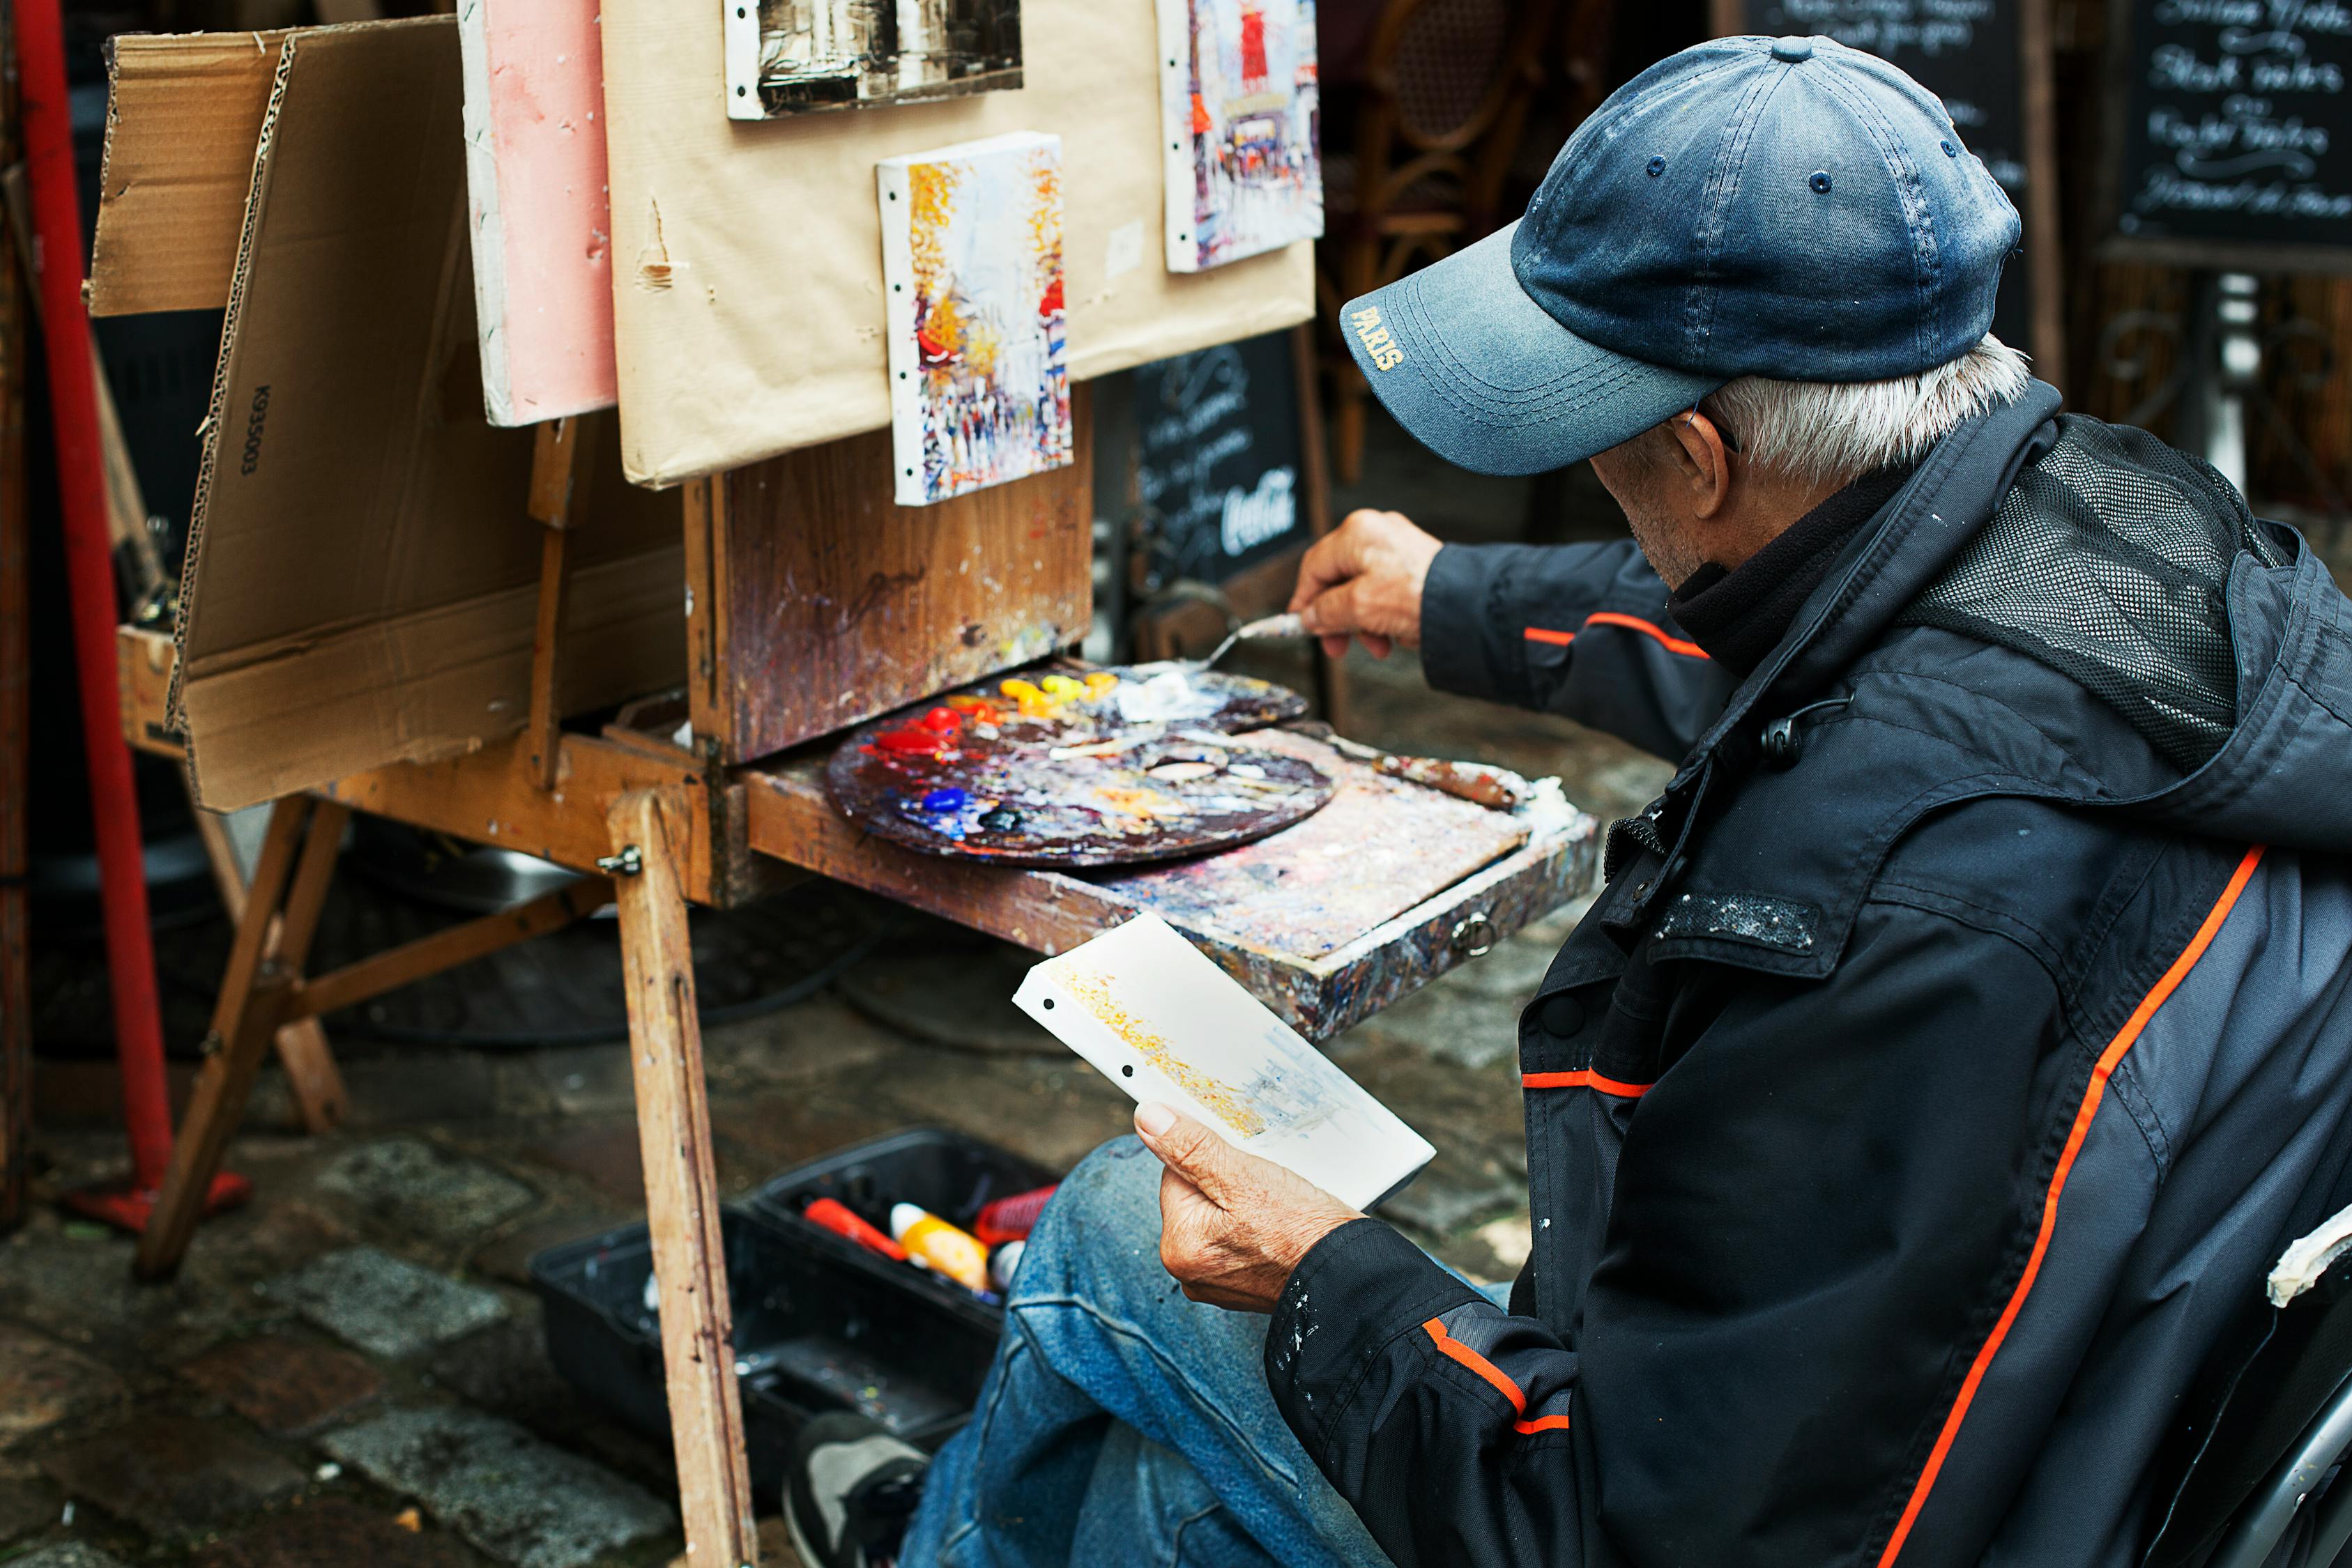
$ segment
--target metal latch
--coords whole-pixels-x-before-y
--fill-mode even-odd
[[[642,855],[638,845],[625,845],[618,853],[599,858],[594,863],[597,870],[612,876],[635,876],[640,873],[643,868]]]

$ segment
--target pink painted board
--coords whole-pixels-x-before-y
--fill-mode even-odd
[[[459,0],[469,206],[481,363],[488,418],[496,425],[521,425],[614,405],[616,395],[599,0]]]

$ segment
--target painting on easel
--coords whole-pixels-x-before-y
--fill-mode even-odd
[[[724,0],[729,115],[736,119],[768,119],[817,111],[929,100],[1023,86],[1020,0]]]
[[[1322,235],[1323,226],[1315,0],[1158,0],[1163,108],[1167,265],[1172,272],[1197,272]]]
[[[917,507],[1065,465],[1074,459],[1065,323],[1060,138],[1020,132],[887,161],[878,165],[898,503]]]

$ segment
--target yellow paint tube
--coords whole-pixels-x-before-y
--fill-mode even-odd
[[[890,1216],[891,1234],[913,1260],[974,1291],[987,1291],[989,1287],[987,1250],[974,1237],[918,1206],[903,1202],[893,1205]]]

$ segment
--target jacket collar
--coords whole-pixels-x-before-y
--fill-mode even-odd
[[[1684,852],[1711,780],[1723,773],[1744,773],[1757,758],[1765,713],[1778,716],[1824,690],[1882,636],[1902,611],[1947,568],[1991,517],[2022,467],[2046,451],[2057,436],[2054,420],[2062,401],[2055,389],[2035,380],[2020,401],[1967,421],[1937,444],[1906,484],[1860,532],[1796,616],[1780,643],[1736,690],[1652,807],[1612,829],[1608,858],[1611,881],[1593,912],[1606,926],[1622,933],[1640,927],[1680,870]]]

